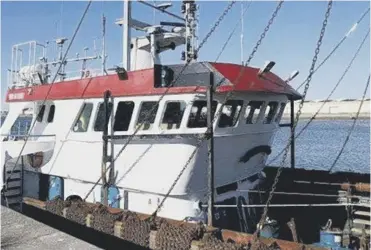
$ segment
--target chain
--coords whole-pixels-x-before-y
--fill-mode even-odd
[[[112,165],[112,163],[116,161],[121,154],[137,133],[151,116],[153,113],[157,111],[157,108],[162,99],[164,98],[171,88],[172,87],[168,87],[156,103],[152,108],[152,109],[147,112],[145,118],[144,118],[142,123],[137,127],[133,134],[129,137],[127,142],[122,147],[119,152],[113,160],[111,164],[107,167],[105,173],[104,171],[104,175],[111,169]],[[199,51],[204,45],[212,34],[220,24],[221,22],[236,2],[237,1],[231,1],[218,19],[217,21],[202,41],[199,46],[196,50],[196,55]],[[173,80],[171,85],[177,81],[181,76],[186,68],[191,62],[192,61],[187,61],[180,71],[180,72],[177,77]],[[84,200],[86,200],[89,195],[93,192],[94,188],[98,185],[102,177],[102,175],[94,184],[85,197]],[[198,86],[194,89],[197,90]]]
[[[196,54],[198,54],[198,52],[207,40],[212,34],[220,24],[221,22],[228,13],[233,6],[236,2],[237,1],[231,1],[228,5],[226,9],[224,10],[222,14],[218,19],[217,21],[211,29],[204,39],[200,44],[198,48],[196,50]]]
[[[242,21],[242,18],[240,18],[238,22],[236,24],[234,28],[231,32],[226,41],[223,45],[221,50],[216,58],[215,62],[216,61],[218,61],[221,55],[224,51],[226,47],[230,41],[237,28]],[[252,0],[250,0],[248,4],[243,11],[243,15],[246,14],[246,13],[250,6],[252,2]]]
[[[345,77],[348,72],[353,64],[354,60],[356,59],[369,35],[370,31],[370,28],[367,33],[363,39],[356,52],[340,78],[325,100],[315,113],[303,127],[295,136],[295,141],[302,134],[317,116],[322,109],[331,97],[336,90],[337,88]],[[284,148],[271,160],[270,161],[270,162],[266,164],[269,165],[279,158],[284,152],[285,148]],[[316,72],[316,71],[317,70],[313,71]]]
[[[223,103],[216,114],[214,116],[212,123],[213,123],[222,111],[224,106],[238,84],[243,73],[255,54],[266,35],[273,21],[281,7],[284,1],[281,0],[277,6],[268,23],[266,27],[260,37],[253,49],[249,57],[244,66],[240,71],[238,77],[237,77],[232,89],[226,96]],[[166,200],[177,183],[193,158],[197,152],[202,143],[208,138],[210,131],[207,129],[206,133],[200,138],[194,150],[184,166],[174,181],[166,194],[152,215],[153,218],[156,217],[159,210],[163,205]]]
[[[55,83],[55,81],[62,67],[62,65],[65,65],[66,59],[69,51],[72,45],[86,15],[92,3],[92,0],[90,0],[87,5],[82,15],[76,28],[69,44],[65,52],[61,62],[51,82],[50,86],[46,95],[41,105],[40,106],[44,105],[45,104],[50,93]],[[5,181],[2,187],[2,194],[7,189],[7,185],[16,168],[20,158],[22,157],[22,152],[23,152],[26,145],[31,134],[32,130],[36,123],[37,119],[35,119],[30,127],[28,131],[29,131],[24,139],[25,141],[18,156],[13,168]],[[40,109],[37,116],[40,114],[41,110],[42,109]],[[5,200],[6,198],[4,194]]]
[[[248,65],[252,59],[256,52],[258,48],[261,44],[263,39],[265,38],[266,34],[270,28],[270,27],[274,20],[284,1],[285,0],[281,0],[277,6],[276,9],[272,15],[272,16],[269,21],[267,26],[265,27],[264,31],[261,35],[260,38],[256,44],[252,52],[247,60],[246,64]]]
[[[300,102],[298,111],[293,126],[292,131],[294,131],[299,119],[308,89],[309,89],[311,79],[314,72],[315,65],[317,60],[320,49],[325,32],[328,20],[332,6],[332,0],[329,0],[325,16],[317,45],[310,70],[309,69],[309,74],[306,80],[305,88],[303,93],[303,97]],[[291,139],[285,149],[283,158],[279,167],[275,178],[268,198],[265,206],[264,211],[256,230],[254,234],[254,241],[257,238],[261,228],[262,227],[267,215],[269,206],[274,194],[284,164],[288,154],[288,150],[291,143]]]

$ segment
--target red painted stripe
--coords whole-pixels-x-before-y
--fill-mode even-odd
[[[6,102],[29,101],[45,100],[46,95],[48,100],[80,99],[83,98],[101,98],[106,90],[110,90],[113,96],[131,96],[160,95],[166,92],[166,88],[154,88],[154,69],[148,69],[128,72],[128,80],[120,81],[117,75],[102,76],[91,78],[76,80],[66,81],[49,85],[34,86],[29,88],[25,88],[8,90],[6,98]],[[290,95],[299,96],[299,94],[289,86],[282,81],[279,77],[271,73],[266,76],[280,84],[275,84],[263,79],[257,77],[258,69],[246,67],[241,77],[236,86],[235,91],[250,92],[262,92],[284,93]],[[234,84],[241,70],[241,65],[218,63],[211,63],[212,66]],[[206,91],[206,87],[187,86],[189,87],[174,87],[168,90],[168,94],[201,93]],[[218,87],[217,92],[228,92],[233,89],[233,85],[227,85]]]

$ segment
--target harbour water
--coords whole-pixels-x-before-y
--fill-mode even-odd
[[[335,160],[340,151],[353,124],[353,120],[313,120],[309,126],[304,131],[296,140],[295,167],[299,168],[323,170],[328,170]],[[370,119],[357,120],[357,121],[346,145],[332,172],[341,171],[363,173],[370,173]],[[282,157],[275,159],[286,145],[290,134],[290,128],[281,128],[276,135],[272,151],[268,161],[269,165],[278,166],[282,162]],[[296,133],[299,133],[308,121],[303,119],[299,123],[296,129]],[[284,166],[289,166],[290,156],[289,154]]]
[[[353,120],[313,120],[307,129],[297,138],[296,143],[295,167],[299,168],[323,170],[328,170],[331,166],[341,149],[352,125]],[[332,172],[340,171],[363,173],[370,173],[370,119],[362,119],[357,121],[343,152]],[[290,133],[290,128],[281,128],[275,137],[271,155],[268,159],[268,165],[273,166],[279,166],[282,160],[282,156],[277,158],[277,156],[287,144]],[[13,135],[25,133],[31,122],[29,118],[25,118],[13,126],[12,131]],[[300,132],[303,127],[308,121],[304,119],[299,122],[296,132]],[[284,166],[290,166],[290,154],[289,153]],[[4,122],[2,117],[1,122]]]

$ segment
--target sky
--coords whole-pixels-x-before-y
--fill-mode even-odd
[[[270,60],[277,62],[272,71],[285,79],[295,70],[299,70],[300,74],[290,84],[295,87],[299,86],[308,75],[327,6],[327,1],[287,1],[283,5],[261,45],[252,60],[250,66],[259,67],[263,66],[265,61]],[[18,43],[35,40],[41,43],[61,37],[71,38],[74,31],[87,4],[87,1],[37,1],[15,2],[1,1],[1,96],[2,110],[7,108],[3,105],[7,86],[7,71],[10,67],[11,57],[11,45]],[[90,47],[89,54],[94,52],[93,45],[96,38],[96,47],[100,52],[101,44],[102,23],[101,18],[103,13],[106,17],[106,48],[108,56],[107,63],[108,68],[121,63],[122,57],[122,29],[114,23],[116,19],[121,17],[123,12],[123,4],[119,1],[94,1],[70,50],[69,57],[74,57],[77,52],[82,56],[84,47]],[[362,22],[321,69],[313,76],[307,96],[307,100],[325,99],[343,73],[371,25],[369,12]],[[370,4],[366,1],[334,1],[333,6],[318,59],[317,65],[321,62],[367,9]],[[245,14],[243,36],[244,34],[243,48],[244,60],[247,59],[277,5],[277,1],[253,1]],[[369,37],[355,62],[331,99],[361,98],[370,70],[370,42]],[[237,2],[199,52],[199,61],[214,61],[233,28],[238,23],[241,11],[241,2]],[[200,5],[199,36],[199,42],[203,39],[228,4],[226,1],[196,1]],[[162,21],[178,21],[157,11],[155,16],[152,9],[140,3],[134,3],[132,17],[150,23]],[[219,59],[220,62],[241,63],[240,37],[242,28],[238,27],[230,42]],[[163,63],[180,63],[180,53],[183,48],[179,48],[174,51],[164,53],[161,58]],[[180,1],[167,1],[172,2],[173,6],[170,10],[175,13],[180,14]],[[75,64],[74,70],[79,70],[80,64]],[[50,55],[56,55],[56,51],[51,49]],[[143,33],[134,32],[133,35],[143,35]],[[99,69],[99,65],[90,65]]]

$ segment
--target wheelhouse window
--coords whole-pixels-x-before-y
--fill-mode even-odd
[[[275,119],[275,123],[276,122],[278,123],[280,120],[282,116],[285,109],[286,103],[282,103],[281,102],[279,111]]]
[[[28,133],[31,126],[32,118],[32,116],[29,116],[19,115],[14,122],[11,128],[10,133],[11,135],[18,136],[22,136],[27,134]]]
[[[45,111],[45,105],[42,105],[40,109],[39,110],[36,120],[39,122],[42,122]]]
[[[158,102],[154,101],[149,101],[145,102],[142,102],[137,122],[137,127],[140,126],[140,130],[147,130],[151,129],[155,120],[158,109]]]
[[[114,131],[128,131],[133,112],[135,104],[131,101],[122,101],[118,103],[116,112],[115,116],[114,127]]]
[[[207,101],[198,100],[194,101],[191,110],[188,122],[187,127],[192,128],[196,128],[207,127]],[[213,100],[212,105],[214,115],[217,107],[217,102]]]
[[[276,113],[277,112],[278,104],[277,102],[269,102],[266,108],[265,112],[264,123],[266,124],[270,124],[273,120]]]
[[[48,115],[47,120],[48,123],[52,123],[54,119],[55,109],[55,105],[51,105],[49,111]]]
[[[103,131],[104,127],[105,119],[105,110],[104,103],[100,103],[99,106],[97,115],[94,126],[94,131]],[[108,103],[108,117],[110,117],[112,110],[112,103]]]
[[[164,130],[179,129],[181,124],[181,123],[184,113],[186,105],[185,102],[173,101],[171,102],[167,102],[164,114],[162,121],[160,125],[160,128]]]
[[[88,128],[93,107],[93,104],[91,103],[84,103],[80,112],[77,120],[74,125],[73,130],[75,132],[86,132]]]
[[[222,128],[225,127],[233,127],[237,124],[240,114],[242,108],[243,102],[242,100],[228,100],[224,106],[219,120],[218,126]]]
[[[245,114],[246,124],[252,124],[256,123],[260,113],[263,103],[263,101],[250,101],[247,106],[246,109]]]

